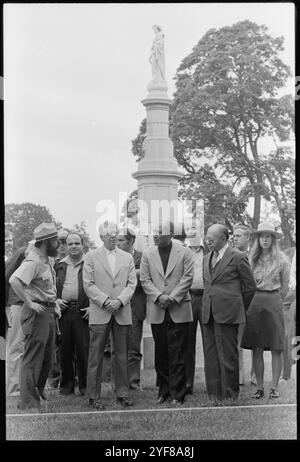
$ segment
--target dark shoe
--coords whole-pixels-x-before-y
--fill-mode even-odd
[[[139,391],[144,391],[140,385],[132,385],[128,388],[130,388],[130,390]]]
[[[86,395],[86,389],[84,388],[80,389],[79,390],[79,394],[82,396]]]
[[[192,395],[193,393],[193,389],[191,387],[187,387],[186,390],[186,394],[188,394]]]
[[[130,389],[131,389],[135,391],[141,391],[141,392],[143,391],[142,387],[138,384],[132,384],[131,386],[130,384]]]
[[[104,410],[106,409],[104,405],[101,401],[95,399],[91,399],[90,397],[89,402],[89,406],[90,406],[97,410]]]
[[[162,404],[163,403],[169,399],[169,398],[168,394],[167,396],[159,396],[157,400],[158,405],[159,404]]]
[[[264,390],[262,389],[257,389],[257,390],[253,396],[251,397],[255,399],[260,399],[264,397]]]
[[[125,407],[133,406],[134,402],[127,397],[117,397],[117,402],[121,404],[124,408]]]
[[[184,401],[173,399],[170,404],[175,407],[179,407],[182,406],[183,402]]]
[[[39,395],[42,400],[47,401],[48,399],[44,391],[40,390],[38,390]]]
[[[48,380],[48,381],[45,388],[50,389],[57,389],[59,385],[59,380],[51,381]]]
[[[270,391],[269,398],[278,398],[279,396],[279,391],[276,389],[272,388]]]
[[[64,388],[60,388],[59,393],[59,394],[66,395],[70,395],[74,394],[74,390],[72,390]]]

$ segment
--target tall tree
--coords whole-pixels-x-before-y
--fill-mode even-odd
[[[57,227],[61,227],[61,223],[55,220],[55,219],[47,208],[43,206],[31,203],[27,203],[17,204],[13,203],[5,205],[5,227],[13,233],[16,248],[27,244],[31,240],[33,239],[33,230],[39,225],[44,222],[53,222]]]
[[[290,95],[278,98],[278,90],[283,87],[290,74],[289,68],[279,59],[279,53],[283,48],[283,37],[274,38],[267,34],[267,28],[246,20],[229,27],[224,27],[219,30],[212,29],[207,32],[180,65],[176,75],[176,90],[170,123],[171,135],[175,149],[175,156],[191,175],[201,171],[201,162],[193,165],[190,161],[191,157],[204,158],[208,148],[215,157],[215,166],[227,173],[236,187],[242,186],[245,182],[251,186],[254,198],[253,224],[256,228],[260,218],[261,197],[268,194],[265,182],[266,178],[261,168],[261,139],[273,135],[281,139],[287,138],[293,126],[293,106]]]

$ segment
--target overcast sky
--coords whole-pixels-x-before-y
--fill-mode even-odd
[[[53,216],[67,227],[85,220],[91,236],[98,243],[95,227],[97,219],[96,205],[100,199],[117,200],[119,191],[130,193],[138,185],[131,175],[138,168],[131,152],[131,141],[136,135],[145,110],[140,101],[147,96],[147,85],[151,79],[151,69],[148,61],[154,34],[151,26],[156,23],[162,26],[165,37],[166,77],[171,98],[174,91],[174,75],[182,60],[210,28],[220,28],[247,19],[267,26],[271,35],[285,37],[285,51],[280,56],[287,65],[294,66],[294,7],[292,3],[228,4],[222,3],[156,4],[5,4],[4,10],[5,186],[5,203],[33,202],[48,207]],[[293,93],[293,82],[291,78],[286,92]]]

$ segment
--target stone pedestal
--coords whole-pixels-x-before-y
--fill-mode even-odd
[[[146,137],[143,144],[143,157],[138,164],[138,169],[132,176],[138,181],[138,199],[143,201],[147,207],[143,210],[139,202],[139,217],[140,225],[150,232],[152,225],[157,222],[158,203],[153,201],[164,201],[167,206],[173,205],[175,214],[178,195],[178,181],[184,174],[178,171],[178,166],[173,154],[173,144],[169,137],[169,109],[172,102],[168,97],[167,92],[167,85],[165,81],[151,81],[148,87],[149,92],[146,99],[142,100],[142,104],[145,106],[147,114],[147,130]],[[144,328],[142,344],[142,351],[143,357],[142,368],[150,368],[154,366],[154,344],[150,325],[144,323]],[[151,243],[151,236],[147,241]]]

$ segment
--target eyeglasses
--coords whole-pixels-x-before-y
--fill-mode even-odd
[[[66,239],[59,239],[58,241],[58,245],[66,245],[67,243]]]

